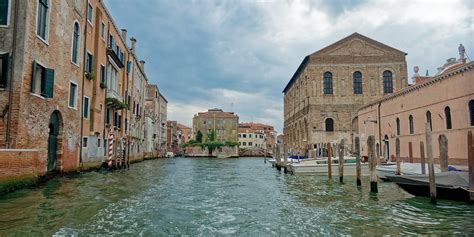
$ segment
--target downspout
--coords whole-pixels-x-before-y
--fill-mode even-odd
[[[379,156],[380,156],[382,144],[381,143],[382,139],[381,141],[381,114],[380,110],[382,101],[381,103],[381,100],[378,104],[378,122],[379,138],[379,151],[377,151],[375,152],[379,154]],[[377,164],[379,161],[380,157],[377,157]]]
[[[85,25],[83,37],[84,37],[83,57],[82,78],[81,99],[81,107],[80,105],[81,110],[80,115],[81,113],[80,134],[80,140],[79,157],[80,167],[83,168],[82,150],[83,148],[83,135],[84,111],[83,105],[84,99],[84,93],[85,77],[85,73],[87,49],[87,32],[88,28],[87,15],[87,10],[84,15],[85,17]],[[85,6],[88,6],[88,0],[85,0]]]
[[[10,147],[10,140],[11,140],[10,136],[11,124],[12,115],[11,115],[13,99],[13,76],[15,61],[15,53],[17,41],[18,24],[17,24],[19,12],[19,9],[18,5],[21,4],[17,1],[15,1],[14,15],[13,30],[12,51],[11,60],[11,69],[9,77],[9,84],[8,82],[9,87],[8,110],[7,130],[6,133],[6,148],[9,149]]]
[[[105,120],[107,120],[108,106],[105,102],[107,97],[108,85],[107,71],[108,63],[108,56],[107,56],[106,56],[106,65],[105,71],[106,77],[105,81],[106,85],[104,96],[104,104],[103,108],[105,109],[104,112],[104,117],[103,136],[103,141],[105,141],[106,135],[106,126],[108,121]],[[107,50],[110,46],[109,44],[110,42],[110,20],[111,19],[107,18],[107,40],[105,52],[106,54],[107,55]],[[103,147],[104,149],[104,155],[105,157],[108,153],[107,152],[108,149],[105,144]],[[109,142],[105,143],[108,147],[108,143]]]

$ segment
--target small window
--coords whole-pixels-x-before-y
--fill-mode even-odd
[[[97,143],[97,147],[100,148],[101,146],[101,138],[98,138]]]
[[[89,97],[85,96],[84,95],[83,106],[83,116],[84,118],[88,118],[89,112]]]
[[[38,9],[37,16],[37,35],[42,39],[46,41],[47,41],[47,37],[49,12],[49,0],[38,0],[38,6],[37,11]]]
[[[246,134],[243,134],[243,138],[246,138],[247,137]]]
[[[470,120],[470,126],[474,126],[474,100],[470,100],[469,102],[469,106]]]
[[[6,88],[8,75],[9,61],[9,54],[0,54],[0,88]]]
[[[88,138],[87,137],[83,137],[82,143],[82,147],[85,148],[87,148]]]
[[[243,142],[243,146],[246,146],[247,145],[246,142]]]
[[[87,51],[86,64],[86,70],[85,68],[86,72],[87,72],[91,74],[93,73],[93,55],[88,52]]]
[[[9,1],[11,0],[0,0],[0,25],[7,26],[9,22]]]
[[[431,132],[432,130],[432,126],[431,113],[432,112],[428,111],[426,113],[426,121],[429,125],[430,129]]]
[[[87,19],[90,24],[92,24],[93,18],[93,7],[91,3],[88,3],[87,15]]]
[[[106,84],[105,77],[105,67],[104,65],[100,65],[100,84],[104,85]]]
[[[353,93],[356,94],[362,94],[363,89],[362,86],[362,73],[358,71],[357,71],[353,73]]]
[[[333,73],[327,72],[325,73],[324,74],[323,82],[324,86],[324,94],[333,94],[332,74]]]
[[[447,129],[452,129],[451,113],[450,108],[448,105],[447,108],[446,106],[444,110],[445,114],[446,128]]]
[[[325,121],[325,127],[327,132],[331,132],[334,131],[334,122],[332,118],[327,118]]]
[[[70,82],[69,93],[69,107],[74,108],[76,108],[76,104],[77,90],[77,84]]]
[[[76,21],[74,24],[73,30],[73,34],[72,51],[72,62],[76,64],[78,63],[78,57],[79,59],[78,53],[79,51],[80,29],[79,25]]]
[[[414,133],[414,124],[413,117],[411,114],[409,117],[409,133],[412,134]]]
[[[33,68],[31,86],[31,92],[37,94],[38,94],[46,98],[51,98],[53,97],[54,85],[54,70],[52,69],[46,68],[42,66],[35,61],[33,63]]]
[[[252,134],[249,134],[249,138],[252,138]]]
[[[114,40],[114,38],[111,33],[109,36],[109,48],[113,49],[114,47],[114,42],[115,44]]]
[[[397,136],[400,136],[400,120],[398,117],[396,120],[396,132]]]
[[[106,27],[105,22],[102,22],[101,25],[101,37],[105,42],[105,35]]]
[[[248,145],[251,146],[252,146],[252,142],[249,142]]]
[[[387,70],[383,72],[383,85],[384,93],[393,93],[393,87],[392,72],[391,72]]]

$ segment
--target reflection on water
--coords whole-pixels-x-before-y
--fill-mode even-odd
[[[428,198],[415,198],[405,193],[393,183],[380,183],[378,195],[369,195],[367,179],[363,180],[362,188],[356,187],[354,177],[345,177],[345,183],[341,184],[335,179],[328,181],[326,177],[285,175],[264,164],[261,158],[242,158],[238,159],[166,159],[149,161],[134,165],[127,171],[82,174],[78,177],[66,177],[56,178],[35,189],[25,189],[0,197],[0,237],[7,234],[32,235],[73,234],[86,235],[102,234],[133,235],[226,235],[299,235],[366,234],[371,235],[392,234],[474,234],[474,206],[457,202],[441,201],[435,206],[430,204]]]

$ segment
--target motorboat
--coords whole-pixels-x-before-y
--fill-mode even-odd
[[[299,163],[292,163],[288,164],[288,169],[292,174],[315,175],[327,175],[328,171],[328,159],[321,158],[323,159],[312,159],[300,161]],[[343,161],[344,163],[344,175],[352,176],[356,175],[356,157],[344,157]],[[331,170],[332,175],[339,175],[339,158],[331,158]],[[368,174],[368,163],[361,163],[361,174]]]
[[[422,174],[422,167],[421,163],[407,163],[403,162],[401,163],[400,164],[400,174],[403,175],[409,175]],[[387,177],[385,176],[391,176],[396,174],[397,167],[395,163],[390,165],[385,165],[377,166],[376,169],[378,177],[383,180],[388,181]],[[440,168],[435,167],[435,173],[437,173],[441,172]],[[428,172],[428,164],[425,164],[425,171]]]
[[[458,171],[450,171],[446,172],[435,173],[435,178],[437,198],[464,201],[469,201],[469,193],[474,191],[474,190],[469,191],[469,177],[468,172]],[[419,174],[415,175],[390,175],[386,176],[390,181],[394,182],[403,189],[412,195],[430,197],[429,178],[429,174]]]

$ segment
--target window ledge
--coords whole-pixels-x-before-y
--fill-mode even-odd
[[[37,97],[44,100],[49,100],[52,98],[46,98],[40,95],[33,92],[30,92],[30,95]]]
[[[71,64],[72,64],[77,67],[80,68],[80,65],[79,64],[74,62],[71,60]]]
[[[72,107],[68,105],[68,108],[73,110],[77,110],[75,111],[79,110],[75,107]]]
[[[8,28],[9,26],[9,24],[5,25],[0,25],[0,28]]]
[[[47,45],[48,47],[49,45],[48,41],[44,39],[40,36],[37,34],[36,35],[36,36],[39,40],[40,38],[40,41]]]

